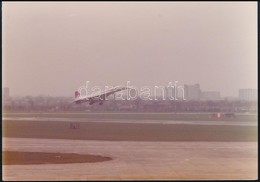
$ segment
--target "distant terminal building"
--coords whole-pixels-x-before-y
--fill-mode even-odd
[[[175,99],[175,91],[174,87],[165,87],[165,96],[166,100],[171,100]]]
[[[242,100],[249,101],[253,101],[257,100],[257,89],[239,89],[239,99]]]
[[[181,100],[185,99],[184,87],[182,86],[176,86],[176,88],[174,87],[165,87],[165,96],[166,100]]]
[[[216,91],[205,91],[201,92],[201,99],[204,100],[220,100],[221,99],[220,92]]]
[[[3,98],[4,100],[5,98],[5,100],[10,98],[10,89],[8,87],[4,87],[3,90],[3,96],[2,94]]]
[[[200,84],[195,84],[193,85],[184,85],[184,93],[185,93],[184,95],[187,101],[188,100],[200,100],[201,96],[201,93]]]

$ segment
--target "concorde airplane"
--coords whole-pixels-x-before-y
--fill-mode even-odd
[[[128,89],[128,87],[118,86],[107,90],[105,90],[100,93],[93,94],[90,96],[81,96],[79,91],[75,91],[75,98],[73,102],[77,104],[79,104],[85,102],[89,102],[89,105],[91,105],[95,103],[99,103],[99,105],[102,105],[103,103],[109,95],[113,94],[120,91]]]

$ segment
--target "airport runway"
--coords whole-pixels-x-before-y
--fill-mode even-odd
[[[70,164],[53,164],[31,165],[4,165],[2,169],[3,171],[3,180],[84,180],[91,179],[93,180],[104,179],[175,179],[179,180],[186,179],[257,179],[257,142],[146,142],[124,141],[105,141],[83,140],[42,139],[26,138],[2,138],[3,150],[21,151],[56,152],[102,155],[112,157],[113,160],[104,162],[92,163]]]
[[[69,118],[41,117],[3,117],[3,120],[22,121],[26,120],[27,121],[60,121],[65,122],[63,121],[72,122],[98,122],[117,123],[143,123],[152,124],[150,123],[159,124],[174,124],[203,125],[227,125],[246,126],[257,126],[257,122],[255,121],[206,121],[183,121],[163,120],[150,120],[130,119],[96,119],[76,118]]]

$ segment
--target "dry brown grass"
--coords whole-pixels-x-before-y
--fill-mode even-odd
[[[21,121],[3,120],[2,125],[2,137],[32,138],[65,139],[84,140],[95,140],[118,141],[216,141],[220,142],[249,141],[257,141],[257,126],[246,126],[224,125],[199,125],[177,124],[162,124],[130,123],[86,122],[79,122],[79,129],[71,129],[70,124],[76,122],[60,121]]]
[[[56,153],[36,152],[28,152],[8,151],[4,151],[2,152],[3,160],[2,158],[3,165],[15,165],[36,164],[56,164],[77,163],[81,163],[96,162],[100,162],[112,160],[112,158],[103,156],[95,155],[84,154],[66,153]]]

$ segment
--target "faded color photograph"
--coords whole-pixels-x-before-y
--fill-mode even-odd
[[[258,96],[257,73],[257,2],[252,1],[236,2],[183,2],[177,1],[165,2],[29,2],[2,2],[2,9],[2,180],[12,181],[29,180],[44,181],[63,180],[245,180],[258,180]]]

